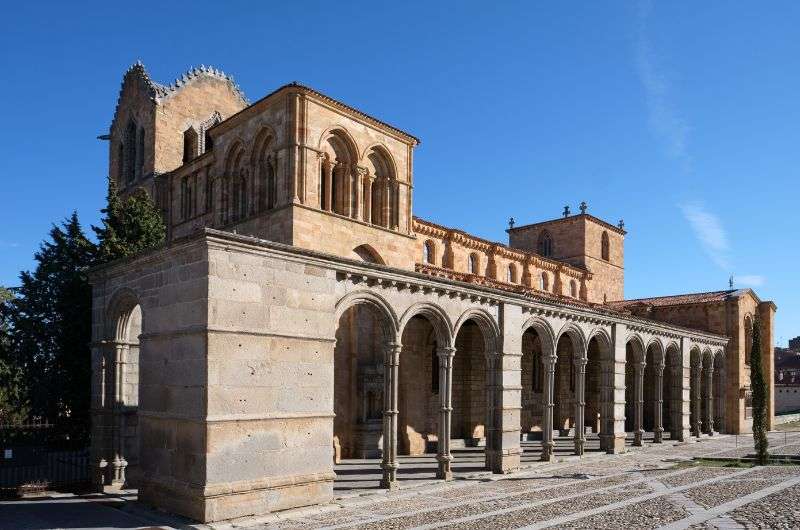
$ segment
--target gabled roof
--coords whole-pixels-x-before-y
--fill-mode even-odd
[[[730,290],[713,291],[709,292],[683,294],[657,297],[634,299],[619,301],[607,302],[607,305],[615,308],[622,309],[628,308],[634,306],[641,306],[660,307],[708,303],[711,302],[722,302],[734,298],[738,298],[749,292],[758,300],[751,289],[728,289]]]
[[[506,229],[506,232],[512,232],[527,229],[533,227],[540,226],[562,222],[566,220],[577,219],[582,219],[591,220],[601,225],[610,230],[625,236],[628,233],[623,228],[614,225],[592,215],[587,213],[578,213],[580,214],[571,215],[566,217],[562,217],[539,222],[516,226],[512,228]]]
[[[134,64],[129,67],[123,77],[117,102],[113,116],[116,117],[124,88],[127,82],[137,80],[145,86],[152,101],[157,103],[179,92],[194,80],[201,78],[215,78],[227,82],[233,91],[242,101],[245,105],[249,105],[249,101],[241,89],[235,82],[232,76],[211,66],[192,67],[168,85],[163,84],[153,81],[142,62],[137,60]]]

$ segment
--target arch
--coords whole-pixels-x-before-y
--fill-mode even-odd
[[[555,332],[549,323],[541,317],[535,316],[525,321],[520,331],[522,335],[530,328],[534,329],[540,337],[548,339],[546,341],[542,341],[543,351],[545,346],[548,348],[542,353],[550,356],[555,353],[556,336]]]
[[[462,326],[469,320],[474,321],[478,326],[484,338],[485,344],[485,351],[488,353],[499,353],[499,340],[501,333],[498,325],[493,317],[483,309],[472,308],[465,311],[459,318],[453,328],[453,336],[456,337]]]
[[[626,346],[631,345],[632,347],[632,353],[636,362],[644,362],[645,358],[644,356],[646,352],[645,344],[641,336],[637,333],[631,333],[626,338]]]
[[[468,260],[468,273],[475,275],[479,275],[480,260],[479,256],[475,251],[469,255]]]
[[[510,283],[517,283],[517,272],[515,264],[511,263],[509,263],[507,269],[507,282]]]
[[[403,332],[409,321],[415,316],[421,316],[427,319],[433,327],[436,335],[437,343],[442,347],[453,347],[454,335],[452,331],[453,327],[451,322],[445,311],[438,306],[428,302],[419,302],[414,304],[404,312],[399,321],[398,336],[402,337]]]
[[[603,231],[601,238],[601,256],[603,260],[608,261],[610,260],[610,243],[608,233],[607,231]]]
[[[435,255],[435,245],[433,241],[429,239],[423,243],[423,263],[428,264],[435,265],[436,256]]]
[[[725,366],[725,355],[724,351],[720,349],[714,353],[714,361],[713,382],[712,386],[713,390],[714,410],[714,423],[718,431],[723,432],[727,431],[725,416],[726,379]]]
[[[553,239],[548,230],[543,230],[539,235],[538,240],[537,247],[539,254],[545,257],[549,257],[553,255]]]
[[[135,308],[140,305],[138,295],[130,288],[124,287],[114,292],[110,298],[106,311],[107,321],[106,338],[109,340],[129,340],[125,337],[129,334],[129,327],[131,315]]]
[[[318,144],[319,151],[326,151],[326,141],[334,150],[335,154],[340,155],[344,158],[339,162],[355,162],[358,158],[358,154],[357,143],[353,137],[343,125],[333,125],[326,129],[321,135]],[[334,142],[330,142],[331,138],[335,138]]]
[[[194,126],[189,126],[184,132],[183,159],[183,163],[185,164],[198,156],[200,145],[199,134]]]
[[[753,318],[751,314],[747,314],[744,319],[744,350],[745,354],[744,358],[745,364],[749,365],[751,362],[751,358],[753,331]]]
[[[591,341],[593,339],[597,339],[601,345],[603,350],[610,356],[613,346],[613,342],[609,333],[605,328],[597,327],[593,328],[587,336],[587,346]]]
[[[277,204],[277,193],[276,162],[275,155],[270,151],[276,136],[273,129],[264,124],[256,137],[251,154],[251,165],[256,175],[254,186],[257,199],[257,209],[261,211],[274,208]]]
[[[658,355],[653,355],[653,359],[655,364],[662,365],[662,367],[665,362],[665,351],[663,343],[660,338],[654,337],[647,342],[647,344],[645,352],[649,352],[651,348],[655,348],[655,352]]]
[[[365,262],[378,264],[383,265],[387,264],[380,255],[371,245],[367,244],[362,244],[353,249],[353,253],[360,259]]]
[[[229,148],[225,158],[224,167],[224,174],[222,186],[222,205],[223,223],[238,220],[242,211],[247,206],[241,199],[247,200],[247,193],[246,189],[247,185],[243,164],[245,151],[244,144],[240,139],[236,139]]]
[[[372,307],[385,317],[384,321],[386,325],[386,336],[390,341],[395,342],[399,336],[399,321],[397,315],[390,305],[384,298],[379,295],[367,290],[359,290],[347,294],[338,301],[335,306],[335,322],[338,322],[346,311],[351,308],[358,305],[367,305]]]
[[[571,322],[567,322],[558,333],[555,343],[557,345],[563,336],[566,335],[570,338],[575,353],[580,353],[581,357],[585,359],[588,341],[586,339],[584,331],[577,325]]]
[[[578,298],[578,291],[577,284],[576,280],[572,279],[570,282],[570,296],[574,298]]]
[[[540,282],[539,284],[540,290],[545,291],[549,291],[549,277],[547,273],[548,272],[542,271],[541,275],[540,276]]]

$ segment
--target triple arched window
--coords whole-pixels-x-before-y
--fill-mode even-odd
[[[426,240],[423,246],[423,262],[426,264],[431,264],[431,265],[435,264],[435,257],[434,250],[435,252],[434,246],[432,241]]]

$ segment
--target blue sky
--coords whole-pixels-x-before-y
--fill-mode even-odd
[[[798,188],[800,145],[800,2],[772,2],[766,10],[755,3],[639,2],[392,2],[308,2],[299,3],[209,2],[115,3],[27,2],[6,6],[0,22],[0,90],[5,126],[0,129],[0,176],[3,186],[0,220],[0,284],[16,285],[19,270],[32,267],[32,253],[51,225],[76,209],[86,227],[97,222],[104,198],[108,146],[94,138],[108,130],[123,73],[132,62],[141,58],[155,80],[167,83],[195,64],[213,65],[232,74],[252,101],[289,81],[298,80],[414,134],[423,140],[415,155],[415,214],[501,242],[509,215],[524,223],[558,216],[564,205],[588,201],[590,213],[615,223],[622,217],[626,224],[626,294],[628,298],[726,288],[729,275],[779,306],[775,333],[779,344],[800,333]]]

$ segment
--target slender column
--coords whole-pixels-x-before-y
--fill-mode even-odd
[[[664,363],[654,366],[655,381],[654,404],[655,408],[654,413],[655,422],[654,429],[654,443],[662,443],[664,430],[663,425],[663,381]]]
[[[342,196],[343,214],[351,218],[354,206],[352,203],[352,189],[354,177],[353,173],[353,169],[350,165],[346,164],[340,169],[343,183],[342,190],[343,198]]]
[[[125,374],[124,366],[128,345],[116,343],[115,348],[115,360],[114,364],[115,374],[113,411],[114,409],[113,430],[113,440],[114,458],[112,464],[112,469],[111,484],[117,486],[122,486],[125,482],[125,470],[127,466],[127,462],[124,457],[124,443],[123,439],[124,429],[123,421],[124,391],[123,387]]]
[[[645,362],[639,362],[634,365],[634,373],[635,377],[634,388],[634,446],[642,446],[643,432],[643,382]]]
[[[584,455],[585,435],[585,382],[587,359],[584,355],[574,360],[576,381],[575,388],[575,431],[574,435],[575,455]]]
[[[710,436],[714,436],[714,411],[713,402],[714,404],[713,395],[713,366],[709,363],[709,368],[704,375],[705,375],[706,379],[707,394],[705,397],[705,405],[707,413],[707,419],[705,427],[705,432]]]
[[[360,221],[363,217],[363,206],[364,202],[363,193],[364,189],[363,182],[364,173],[362,169],[356,168],[353,176],[356,193],[356,201],[353,207],[352,217]]]
[[[324,209],[328,211],[333,211],[332,175],[333,169],[332,164],[328,161],[324,161],[323,164],[324,182],[325,186]]]
[[[372,223],[372,188],[375,178],[370,175],[366,175],[364,179],[364,198],[363,219],[365,222]]]
[[[390,227],[390,213],[391,209],[390,200],[390,181],[386,178],[382,178],[381,181],[382,190],[381,188],[382,200],[382,219],[381,226],[388,228]]]
[[[550,355],[542,355],[544,381],[543,390],[543,408],[542,431],[542,451],[541,460],[546,461],[552,460],[554,447],[553,437],[554,389],[554,383],[555,365],[557,358],[555,354]]]
[[[382,463],[383,475],[381,482],[381,487],[394,490],[397,486],[396,476],[399,465],[397,457],[398,427],[398,386],[399,358],[402,344],[393,342],[387,344],[384,355],[384,406],[383,429],[383,459]]]
[[[452,373],[453,359],[456,349],[451,347],[443,347],[438,350],[440,385],[440,408],[437,461],[438,461],[437,478],[448,480],[452,480],[451,462],[453,458],[450,451],[452,404]]]
[[[691,375],[693,384],[695,391],[691,405],[694,413],[694,421],[692,425],[692,436],[699,437],[701,433],[701,406],[700,408],[701,400],[701,376],[702,368],[699,364],[695,369],[694,373]]]

